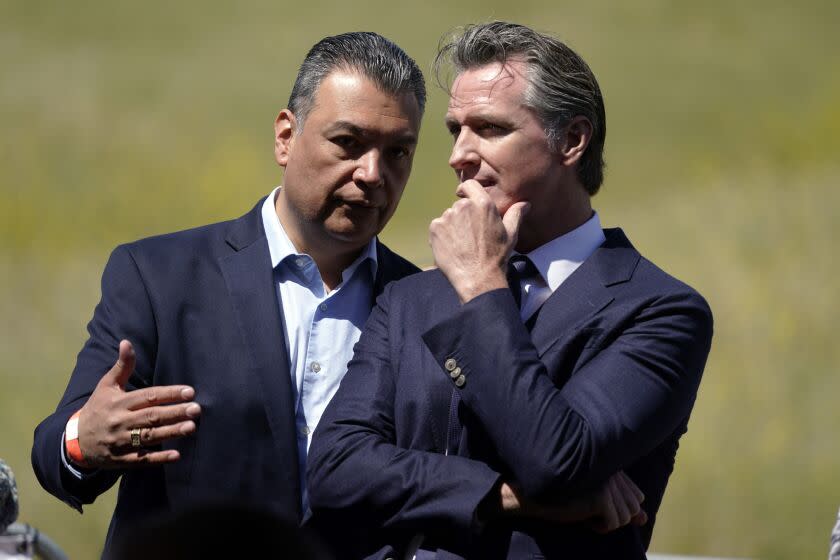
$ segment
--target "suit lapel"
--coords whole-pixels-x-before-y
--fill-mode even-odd
[[[560,339],[571,330],[576,328],[583,322],[609,305],[614,298],[610,287],[630,280],[640,258],[639,254],[633,247],[620,229],[604,230],[606,240],[549,298],[540,310],[532,331],[532,341],[541,357]]]
[[[283,471],[289,488],[299,489],[299,471],[294,420],[294,399],[282,318],[272,270],[269,250],[262,224],[261,201],[255,209],[232,224],[227,237],[227,243],[236,251],[220,259],[220,264],[237,319],[238,325],[249,353],[250,372],[258,378],[270,427],[280,456],[287,459],[285,465],[278,465],[278,472]]]

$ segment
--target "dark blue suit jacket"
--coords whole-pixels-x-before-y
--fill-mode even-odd
[[[433,270],[389,285],[368,321],[341,387],[321,420],[310,449],[308,476],[313,527],[320,527],[344,557],[399,557],[413,534],[425,534],[423,549],[438,550],[439,558],[644,558],[681,435],[685,432],[711,342],[713,317],[703,297],[641,257],[620,230],[605,230],[606,242],[544,303],[530,333],[522,322],[509,290],[494,290],[463,305],[442,273]],[[502,480],[518,485],[527,497],[547,503],[590,491],[623,468],[644,492],[649,524],[599,535],[582,526],[476,519],[479,504],[494,497]],[[453,358],[467,382],[457,389],[443,364]]]
[[[300,520],[300,490],[292,383],[282,321],[261,214],[262,200],[244,217],[231,221],[147,239],[116,248],[102,274],[102,298],[88,327],[89,335],[57,410],[36,428],[32,456],[35,472],[45,489],[81,511],[81,504],[90,503],[122,475],[117,506],[109,530],[108,543],[136,518],[205,501],[228,500],[258,504],[296,522]],[[83,405],[100,379],[115,363],[120,339],[131,340],[137,355],[136,371],[130,380],[130,388],[177,384],[191,384],[203,411],[195,435],[165,444],[180,451],[181,459],[171,465],[120,471],[102,471],[80,482],[64,469],[60,456],[61,437],[69,417]],[[373,287],[377,296],[387,283],[419,269],[378,243],[378,271]]]

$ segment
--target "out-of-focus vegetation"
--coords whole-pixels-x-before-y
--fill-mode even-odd
[[[440,35],[455,25],[494,18],[514,20],[560,35],[585,56],[601,81],[608,112],[607,182],[594,201],[606,225],[621,225],[644,254],[706,295],[716,315],[716,336],[700,394],[655,531],[653,550],[679,553],[800,559],[823,557],[840,496],[840,453],[837,443],[840,347],[836,342],[840,265],[837,261],[840,112],[840,3],[766,1],[679,3],[656,0],[599,3],[474,0],[404,4],[379,2],[163,2],[21,1],[0,1],[0,384],[0,455],[14,467],[20,484],[21,518],[48,532],[76,558],[93,558],[101,547],[114,499],[111,492],[80,516],[40,489],[28,463],[32,429],[56,405],[85,336],[84,327],[98,298],[98,279],[110,249],[119,242],[241,215],[282,179],[272,157],[272,120],[287,98],[297,67],[308,48],[322,36],[349,30],[375,30],[395,40],[428,70]],[[401,206],[383,238],[419,264],[430,264],[426,224],[453,200],[454,176],[446,166],[450,142],[441,123],[446,99],[429,74],[430,99],[415,168]]]

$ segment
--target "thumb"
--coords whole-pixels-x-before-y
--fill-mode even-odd
[[[119,347],[119,355],[116,363],[106,375],[111,383],[124,389],[130,377],[134,371],[136,360],[136,356],[132,344],[127,340],[121,340]]]
[[[502,219],[503,224],[507,233],[511,246],[515,246],[518,235],[519,228],[524,217],[531,208],[530,202],[516,202],[506,211]]]

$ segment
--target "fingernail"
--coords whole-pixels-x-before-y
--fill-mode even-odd
[[[186,414],[190,417],[195,417],[199,415],[201,411],[200,405],[199,405],[195,403],[191,403],[186,409]]]
[[[195,429],[196,428],[195,423],[190,421],[182,425],[180,429],[180,432],[185,435],[192,433]]]
[[[182,398],[186,399],[190,399],[194,397],[195,393],[194,389],[190,387],[189,387],[182,389],[181,394]]]

